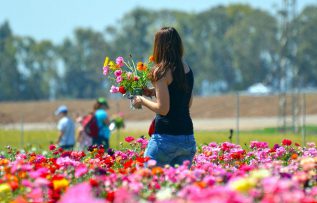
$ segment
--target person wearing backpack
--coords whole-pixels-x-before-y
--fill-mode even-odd
[[[107,112],[105,111],[109,109],[109,108],[108,104],[105,98],[101,97],[100,98],[99,97],[94,105],[94,114],[97,122],[98,128],[98,136],[93,138],[93,144],[99,145],[103,145],[105,149],[108,149],[109,147],[110,131],[109,127],[110,123],[110,119]]]
[[[58,107],[59,108],[55,111],[55,115],[59,117],[59,119],[57,127],[59,131],[59,135],[58,137],[57,144],[62,148],[68,150],[72,150],[74,146],[75,142],[75,126],[73,121],[68,115],[68,108],[64,105],[62,105]]]
[[[87,150],[88,147],[92,145],[92,139],[93,139],[85,130],[84,124],[83,122],[84,120],[82,116],[78,116],[76,120],[76,121],[78,124],[77,132],[77,136],[78,150],[81,151]]]

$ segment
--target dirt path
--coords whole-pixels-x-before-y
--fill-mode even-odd
[[[193,122],[195,130],[221,130],[236,129],[237,124],[236,119],[232,118],[207,119],[205,118],[193,118]],[[278,119],[275,117],[244,117],[240,118],[239,125],[239,129],[244,130],[259,129],[267,127],[276,127],[278,124]],[[45,123],[24,123],[22,127],[21,123],[11,124],[4,124],[0,125],[0,128],[7,129],[21,129],[21,127],[25,130],[49,130],[56,129],[56,124],[53,122]],[[126,121],[126,130],[147,130],[151,120],[142,120],[140,121]],[[310,115],[306,117],[306,125],[317,125],[317,115]],[[287,122],[290,123],[291,117],[287,118]]]

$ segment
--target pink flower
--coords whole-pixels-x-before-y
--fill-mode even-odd
[[[75,177],[78,178],[82,176],[87,173],[88,170],[87,167],[83,164],[79,166],[75,169]]]
[[[127,79],[130,80],[131,78],[132,73],[131,72],[127,72],[126,76],[127,74]]]
[[[86,183],[82,183],[69,188],[63,195],[59,202],[62,203],[87,203],[85,202],[94,203],[102,203],[106,202],[104,200],[95,198],[93,195],[91,186],[88,183],[84,182]]]
[[[114,73],[115,76],[118,77],[122,75],[122,70],[116,70]]]
[[[116,63],[119,67],[125,66],[124,65],[124,61],[123,57],[119,56],[118,58],[117,56]]]
[[[150,167],[155,166],[157,162],[154,160],[149,160],[147,163],[149,168]]]
[[[118,76],[116,79],[117,84],[118,83],[122,82],[122,76]]]
[[[117,87],[113,85],[112,85],[110,89],[110,92],[113,93],[118,93],[119,91],[119,87]]]
[[[104,66],[106,67],[103,67],[103,73],[106,77],[109,71],[109,67],[108,66]]]
[[[133,141],[135,138],[131,136],[129,136],[125,138],[125,141],[129,143]]]

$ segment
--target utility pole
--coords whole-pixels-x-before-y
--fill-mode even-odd
[[[282,9],[279,13],[281,17],[280,22],[281,31],[280,34],[279,64],[278,63],[279,69],[278,73],[279,81],[278,87],[279,91],[279,106],[278,117],[279,121],[278,124],[280,129],[284,132],[287,130],[288,126],[287,118],[290,113],[292,113],[292,126],[295,134],[298,132],[299,114],[299,108],[300,104],[299,100],[300,96],[299,89],[298,69],[296,65],[296,54],[297,50],[296,39],[297,32],[296,31],[296,26],[294,22],[296,15],[296,0],[283,0],[283,4]],[[288,111],[288,97],[287,93],[291,87],[292,92],[291,101],[291,112]]]

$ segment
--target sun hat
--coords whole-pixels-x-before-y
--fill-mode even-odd
[[[97,100],[98,103],[103,105],[107,107],[108,108],[109,108],[107,100],[103,97],[99,97]]]
[[[67,106],[63,105],[59,106],[55,112],[55,114],[56,116],[60,114],[61,113],[67,113],[68,111],[68,110]]]

